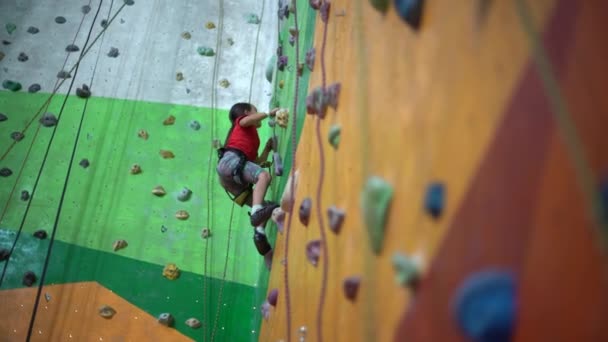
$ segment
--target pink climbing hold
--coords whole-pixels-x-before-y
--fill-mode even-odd
[[[329,220],[329,226],[332,231],[336,234],[339,234],[342,225],[345,217],[345,212],[342,210],[334,206],[332,206],[327,209],[327,212]]]
[[[268,301],[266,301],[262,304],[261,309],[261,311],[262,315],[265,320],[268,320],[270,316],[270,310],[271,306]]]
[[[305,57],[306,64],[309,70],[312,71],[313,71],[314,65],[315,63],[316,51],[314,47],[312,48],[306,52],[306,59]]]
[[[271,218],[273,222],[277,225],[277,230],[281,233],[283,233],[284,229],[285,215],[285,211],[280,207],[277,208],[273,210]]]
[[[309,0],[309,3],[312,8],[316,10],[319,10],[321,5],[321,1],[323,0]]]
[[[319,257],[320,259],[321,245],[321,240],[313,240],[308,243],[306,247],[306,255],[308,260],[312,265],[316,267],[318,263]]]
[[[323,22],[326,23],[328,22],[330,13],[330,4],[329,0],[324,0],[320,8],[320,15]]]
[[[361,280],[361,277],[357,276],[350,276],[352,277],[345,278],[343,282],[343,287],[344,293],[347,298],[352,301],[355,300],[357,295]]]
[[[267,297],[267,300],[269,304],[276,307],[277,302],[278,298],[278,290],[277,288],[273,288],[269,293]]]

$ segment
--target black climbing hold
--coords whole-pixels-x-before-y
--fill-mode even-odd
[[[192,192],[191,190],[187,188],[183,188],[177,196],[178,200],[183,202],[189,200],[192,194]]]
[[[8,259],[10,255],[10,250],[6,249],[0,249],[0,261],[4,261]]]
[[[307,259],[313,266],[317,266],[321,251],[321,240],[314,240],[309,242],[306,246],[306,255]]]
[[[345,211],[338,208],[334,206],[330,206],[327,210],[329,225],[330,228],[334,233],[339,234],[345,217]]]
[[[91,7],[89,5],[85,5],[81,7],[81,11],[83,14],[87,14],[91,11]]]
[[[10,80],[4,80],[2,84],[3,88],[14,92],[21,90],[22,86],[19,82],[14,81]]]
[[[111,47],[111,48],[107,55],[109,57],[114,58],[118,57],[119,53],[119,50],[117,48],[113,47]]]
[[[466,279],[459,289],[453,303],[454,313],[461,328],[472,341],[481,342],[507,342],[511,340],[516,319],[517,304],[515,279],[511,273],[501,271],[492,270],[474,274]]]
[[[420,26],[422,15],[424,0],[395,0],[395,4],[396,10],[403,20],[407,22],[412,28],[417,30]]]
[[[62,70],[59,73],[58,71],[57,78],[63,79],[66,79],[71,78],[71,74],[68,71]]]
[[[8,120],[8,118],[5,114],[1,113],[0,114],[0,122],[2,122]]]
[[[56,125],[57,123],[57,119],[54,114],[50,113],[45,113],[41,118],[39,121],[43,126],[47,127],[51,127]]]
[[[24,138],[24,134],[21,132],[19,132],[15,131],[17,132],[12,132],[10,136],[11,136],[12,139],[18,142],[22,140]]]
[[[28,201],[30,197],[30,195],[28,191],[27,190],[23,190],[21,193],[21,200],[26,201]]]
[[[267,298],[268,303],[273,306],[276,306],[278,298],[278,289],[275,288],[271,290],[268,295]]]
[[[435,182],[431,184],[427,187],[427,191],[424,204],[426,210],[433,218],[437,218],[441,216],[445,203],[445,188],[444,184]]]
[[[195,130],[196,131],[200,130],[201,126],[201,125],[198,121],[194,120],[192,121],[190,121],[189,125],[191,129]]]
[[[280,57],[281,56],[283,55],[283,47],[281,43],[280,42],[277,48],[276,55]]]
[[[100,25],[104,28],[106,28],[108,25],[108,21],[105,19],[103,19],[100,23]]]
[[[2,44],[5,45],[10,45],[11,43],[11,42],[6,40],[2,40]]]
[[[356,298],[361,281],[361,277],[359,276],[352,276],[344,279],[343,284],[343,290],[345,295],[348,300],[354,301]]]
[[[41,90],[41,86],[39,84],[35,83],[28,87],[28,92],[31,93],[35,93]]]
[[[37,280],[37,278],[33,271],[27,271],[24,275],[22,280],[22,284],[28,287],[31,287]]]
[[[4,177],[8,177],[12,175],[12,171],[8,168],[5,167],[5,168],[0,169],[0,176]]]
[[[168,327],[172,327],[174,325],[175,321],[174,316],[169,313],[164,313],[160,314],[157,320],[159,323]]]
[[[312,200],[309,198],[305,198],[302,202],[299,209],[299,217],[300,221],[303,225],[308,226],[310,217],[312,204]]]
[[[59,16],[55,18],[55,22],[59,24],[63,24],[67,21],[65,17],[61,16]]]
[[[68,52],[76,52],[80,50],[78,46],[74,44],[70,44],[66,46],[65,50]]]
[[[124,3],[129,6],[135,5],[133,4],[135,3],[134,0],[124,0]]]
[[[27,30],[28,33],[33,34],[37,34],[39,31],[39,29],[33,26],[30,26]]]
[[[85,159],[82,159],[79,163],[80,166],[84,168],[88,168],[90,165],[90,163],[88,159],[84,158]]]
[[[83,83],[82,88],[77,88],[76,91],[76,95],[81,98],[88,98],[91,96],[91,92],[89,88],[85,83],[84,85]]]
[[[281,1],[280,5],[279,3],[278,16],[279,20],[288,19],[290,14],[289,6],[283,1]]]
[[[42,240],[47,238],[47,232],[44,230],[37,230],[37,231],[33,233],[33,236],[37,238]]]

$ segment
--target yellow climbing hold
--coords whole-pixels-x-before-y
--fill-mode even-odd
[[[226,88],[230,86],[230,82],[226,79],[222,79],[219,83],[220,86],[224,88]]]
[[[162,275],[166,278],[170,280],[174,280],[178,278],[180,275],[180,271],[178,267],[173,263],[168,263],[163,270]]]
[[[205,26],[206,26],[207,29],[214,29],[216,27],[214,23],[210,21],[211,22],[207,22]]]
[[[176,218],[180,220],[185,220],[189,218],[189,213],[187,211],[183,210],[180,210],[176,212]]]
[[[160,150],[160,155],[165,159],[173,159],[175,156],[171,151],[167,150]]]
[[[187,40],[191,39],[191,34],[188,32],[183,32],[181,35],[182,38]]]
[[[176,79],[177,81],[181,81],[185,78],[184,77],[182,72],[177,72],[176,75]]]

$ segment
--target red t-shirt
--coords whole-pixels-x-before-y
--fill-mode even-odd
[[[257,153],[259,148],[260,142],[259,136],[257,130],[256,126],[245,127],[241,127],[239,123],[246,116],[242,116],[236,119],[235,126],[227,142],[226,147],[234,148],[239,150],[243,152],[247,157],[248,161],[255,161],[258,155]]]

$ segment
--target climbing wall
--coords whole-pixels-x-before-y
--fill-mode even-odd
[[[269,273],[264,258],[256,254],[247,209],[234,206],[216,180],[214,140],[223,141],[228,128],[227,111],[234,102],[249,101],[265,112],[272,105],[290,107],[293,95],[294,63],[279,75],[272,59],[280,37],[286,36],[289,28],[278,23],[275,1],[217,1],[212,3],[116,0],[83,1],[0,1],[0,82],[0,254],[1,341],[109,340],[176,341],[257,341],[261,318],[257,313],[265,293]],[[274,132],[280,139],[279,152],[285,155],[292,141],[290,129],[265,126],[259,130],[263,142]],[[303,7],[301,45],[312,45],[315,13]],[[270,196],[280,193],[287,177],[275,177]],[[170,313],[175,322],[169,323],[163,314]],[[286,158],[284,165],[287,173],[291,164]]]
[[[259,341],[608,341],[608,330],[604,324],[608,309],[607,249],[608,145],[602,134],[608,124],[608,104],[601,94],[606,82],[608,50],[601,34],[607,30],[607,4],[599,1],[544,0],[540,1],[454,1],[310,0],[318,13],[314,43],[316,58],[308,89],[307,112],[301,139],[297,147],[293,171],[299,174],[292,201],[283,201],[286,218],[275,217],[285,228],[278,236]]]

